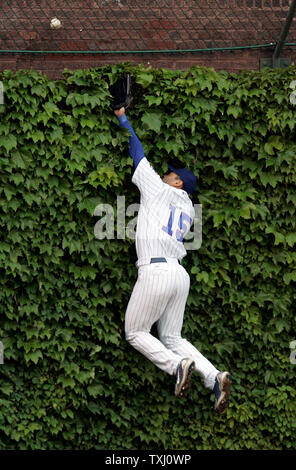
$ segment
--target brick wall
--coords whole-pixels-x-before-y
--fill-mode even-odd
[[[93,1],[61,0],[18,1],[12,0],[2,4],[0,14],[0,50],[47,51],[104,51],[104,54],[66,54],[0,53],[0,70],[9,69],[13,70],[32,68],[54,78],[60,77],[64,68],[72,69],[92,67],[126,61],[159,67],[178,69],[186,69],[193,65],[201,65],[238,73],[241,69],[260,69],[260,58],[272,57],[274,47],[233,51],[157,54],[112,54],[107,52],[112,51],[172,49],[188,49],[226,47],[275,43],[278,39],[290,5],[290,0],[134,0],[97,0]],[[296,47],[285,47],[282,57],[290,57],[295,63],[296,55]],[[58,30],[51,30],[50,19],[56,16],[62,21],[63,27]],[[295,18],[286,42],[296,42]]]

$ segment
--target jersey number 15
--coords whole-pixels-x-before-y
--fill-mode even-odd
[[[179,216],[178,228],[176,229],[175,234],[177,241],[178,241],[182,242],[184,237],[186,233],[189,229],[191,225],[192,221],[192,219],[190,216],[183,212],[181,212]],[[170,205],[170,213],[168,222],[167,226],[163,226],[162,229],[163,230],[171,236],[173,236],[173,229],[172,231],[173,223],[174,219],[176,215],[176,207],[171,204]],[[188,222],[188,224],[185,223]]]

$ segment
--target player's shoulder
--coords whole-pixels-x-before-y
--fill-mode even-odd
[[[195,212],[194,207],[192,201],[190,197],[186,191],[182,189],[180,192],[182,196],[182,201],[184,205],[184,209],[186,206],[187,213],[194,217]]]
[[[183,189],[175,188],[171,186],[169,186],[171,189],[175,194],[177,198],[185,204],[193,205],[192,204],[192,202],[187,192]]]
[[[136,167],[134,173],[136,173],[137,169],[139,172],[139,170],[143,171],[147,170],[149,171],[153,170],[154,172],[154,169],[150,162],[149,161],[146,157],[147,156],[143,156]]]
[[[133,175],[133,179],[136,179],[138,176],[143,178],[144,177],[147,181],[151,180],[152,181],[156,184],[163,186],[164,183],[159,175],[147,158],[144,156],[139,162],[134,171]]]

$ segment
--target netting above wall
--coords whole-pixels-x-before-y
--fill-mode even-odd
[[[177,52],[262,47],[274,47],[279,37],[291,3],[289,0],[147,0],[93,0],[21,1],[0,1],[0,53],[30,52],[85,53],[137,53],[169,51]],[[294,22],[285,41],[290,45],[296,45],[296,31]],[[59,18],[62,26],[58,29],[50,28],[51,18]]]

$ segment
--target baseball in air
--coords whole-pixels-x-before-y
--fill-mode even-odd
[[[62,24],[60,20],[56,18],[53,18],[50,23],[50,27],[53,29],[60,29],[62,26]]]

